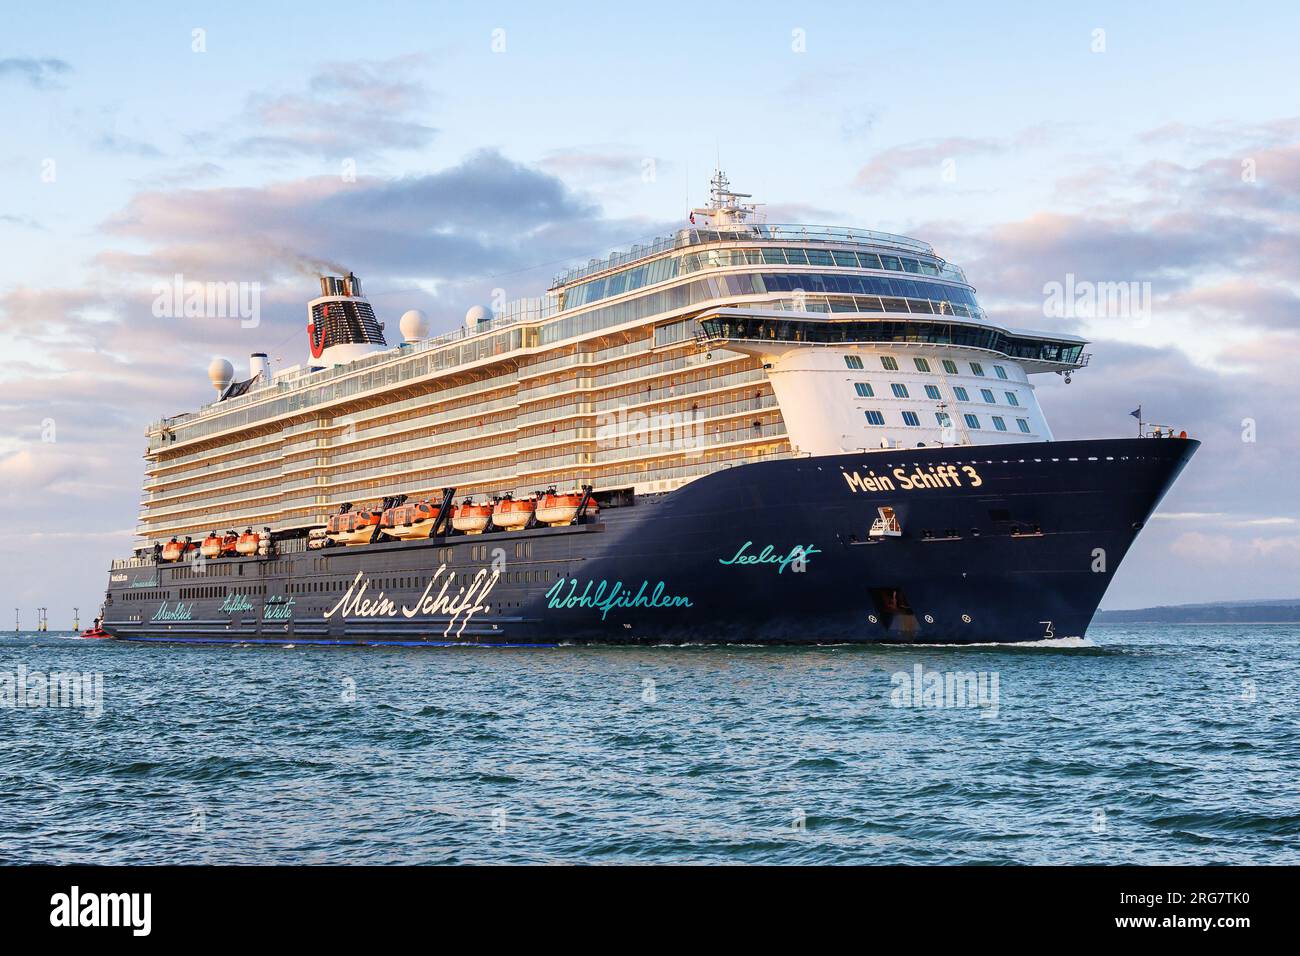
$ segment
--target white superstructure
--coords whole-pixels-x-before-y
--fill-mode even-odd
[[[544,297],[516,302],[493,314],[476,306],[460,329],[429,339],[423,315],[403,317],[403,344],[391,348],[355,276],[323,278],[322,295],[308,304],[311,356],[304,365],[231,383],[227,375],[218,402],[151,425],[139,535],[143,544],[235,526],[285,528],[318,526],[344,502],[375,501],[394,493],[425,497],[454,484],[462,494],[525,494],[547,486],[663,492],[723,467],[776,457],[934,444],[978,444],[1051,439],[1028,377],[1044,371],[1068,373],[1086,364],[1082,338],[1001,328],[984,315],[964,274],[918,240],[863,229],[764,224],[719,173],[710,205],[693,211],[694,224],[672,235],[559,275]],[[213,366],[213,384],[223,383],[224,367]]]

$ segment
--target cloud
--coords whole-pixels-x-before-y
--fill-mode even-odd
[[[407,288],[414,282],[439,289],[439,301],[411,303],[458,322],[466,307],[504,286],[508,298],[540,294],[561,266],[605,248],[618,248],[665,229],[667,224],[602,218],[598,207],[551,174],[511,160],[494,151],[480,151],[449,168],[393,179],[366,177],[349,184],[336,177],[315,177],[256,186],[152,190],[138,194],[101,226],[109,236],[146,249],[114,247],[99,253],[96,263],[117,273],[148,279],[165,278],[179,272],[197,279],[271,282],[315,272],[316,264],[331,262],[357,271],[373,295],[389,281]]]
[[[36,230],[43,230],[44,226],[38,221],[30,217],[10,214],[0,214],[0,224]]]
[[[72,66],[64,60],[54,58],[0,58],[0,79],[11,77],[22,80],[32,87],[38,89],[54,89],[60,86],[58,78],[72,72]]]
[[[418,149],[431,143],[437,130],[419,119],[434,97],[415,76],[424,63],[423,56],[406,56],[386,61],[360,61],[327,65],[310,78],[305,92],[252,95],[247,102],[242,119],[246,132],[235,141],[234,148],[246,154],[279,157],[302,155],[336,159],[369,157],[388,150]]]
[[[854,179],[854,186],[868,192],[882,192],[898,186],[904,174],[923,172],[936,178],[940,175],[942,162],[964,156],[989,155],[1003,152],[1005,145],[995,140],[985,138],[949,137],[922,141],[888,148],[877,152],[870,161],[859,169]]]
[[[163,156],[163,152],[157,147],[150,143],[112,132],[101,134],[92,144],[93,148],[100,151],[134,156],[144,158],[157,158]]]
[[[612,146],[597,146],[584,149],[565,149],[551,151],[536,164],[539,168],[558,176],[571,176],[602,178],[635,178],[639,180],[648,162],[657,165],[658,161],[653,157],[622,150]]]

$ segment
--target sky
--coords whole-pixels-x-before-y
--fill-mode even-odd
[[[215,355],[230,358],[241,375],[255,350],[286,368],[305,359],[304,312],[321,262],[354,268],[389,326],[408,307],[425,309],[436,331],[455,327],[469,305],[540,294],[560,269],[678,228],[720,161],[738,190],[755,194],[770,221],[862,226],[918,236],[964,268],[989,316],[1010,326],[1087,335],[1092,361],[1068,386],[1058,375],[1036,376],[1039,399],[1059,439],[1131,435],[1134,407],[1205,442],[1117,574],[1103,607],[1300,596],[1300,508],[1293,482],[1300,460],[1300,301],[1300,110],[1293,53],[1300,9],[1286,2],[1090,4],[1086,10],[1039,3],[351,4],[319,2],[227,9],[217,4],[137,2],[113,8],[54,2],[9,9],[0,57],[7,134],[0,146],[0,521],[0,610],[20,606],[26,627],[44,605],[53,627],[70,627],[73,605],[89,620],[102,597],[109,559],[129,553],[138,512],[146,424],[211,400],[206,368]],[[259,283],[259,319],[154,317],[155,285],[180,273],[186,280]],[[1134,283],[1142,306],[1111,312],[1047,309],[1048,287],[1064,283]]]

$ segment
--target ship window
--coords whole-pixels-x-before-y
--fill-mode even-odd
[[[927,360],[925,358],[915,357],[914,362],[916,369],[921,372],[931,372],[930,367]]]
[[[1004,368],[999,365],[995,365],[994,370],[998,378],[1005,380],[1009,377],[1008,376]]]
[[[804,265],[808,264],[807,257],[805,251],[801,249],[787,248],[785,251],[788,263],[792,265]]]
[[[967,391],[964,387],[958,386],[954,386],[954,393],[957,399],[962,402],[969,401],[969,396]]]
[[[902,414],[904,424],[910,426],[919,426],[920,424],[919,416],[915,412],[905,411]]]
[[[965,414],[964,419],[967,426],[972,429],[980,429],[980,425],[978,417],[973,414]]]
[[[866,410],[865,415],[868,424],[875,425],[884,425],[884,416],[880,411],[872,410]]]
[[[972,374],[982,377],[985,375],[982,365],[976,362],[971,362],[970,365]]]
[[[1010,406],[1019,406],[1018,396],[1013,392],[1008,391],[1004,393]]]
[[[897,371],[899,367],[895,358],[891,356],[882,356],[881,359],[882,365],[885,370],[893,371]]]
[[[874,397],[873,387],[869,383],[859,382],[854,385],[856,393],[860,397]]]
[[[807,257],[810,265],[817,265],[830,266],[835,264],[830,253],[824,250],[807,250]]]
[[[935,412],[936,423],[942,428],[950,428],[952,423],[950,416],[945,412]]]
[[[995,404],[995,399],[993,393],[990,389],[981,389],[981,394],[985,403],[991,404]]]
[[[862,267],[869,269],[881,269],[882,265],[879,256],[874,253],[865,253],[859,252],[857,255]]]
[[[901,263],[898,257],[886,255],[881,255],[880,257],[882,264],[885,269],[896,271],[902,271]]]
[[[844,267],[858,268],[858,261],[856,255],[852,252],[834,251],[832,254],[836,265]]]
[[[863,367],[862,359],[858,356],[850,355],[845,355],[844,360],[847,367],[851,369],[862,369]]]
[[[765,248],[763,251],[764,259],[767,264],[786,264],[784,252],[781,248]]]
[[[1030,433],[1030,428],[1027,420],[1021,418],[1016,420],[1020,431],[1027,434]]]
[[[942,364],[946,373],[955,375],[958,374],[958,369],[956,363],[950,360],[943,360]]]
[[[894,398],[907,398],[907,386],[895,381],[893,384],[888,387],[894,391]]]
[[[941,399],[941,394],[939,388],[934,385],[926,385],[925,390],[927,395],[930,399],[937,400]]]
[[[1003,418],[998,416],[993,416],[992,420],[995,427],[998,431],[1006,431],[1007,427]]]

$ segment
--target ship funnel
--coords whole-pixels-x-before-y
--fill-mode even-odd
[[[360,279],[350,272],[344,277],[326,275],[320,277],[322,295],[308,303],[308,335],[312,358],[329,365],[346,364],[386,346],[382,324],[378,321],[371,305],[363,296]]]
[[[250,354],[250,377],[255,379],[263,378],[269,382],[270,376],[270,368],[267,354],[259,352]]]
[[[321,296],[342,296],[350,294],[345,289],[345,280],[339,277],[331,276],[320,276]]]

